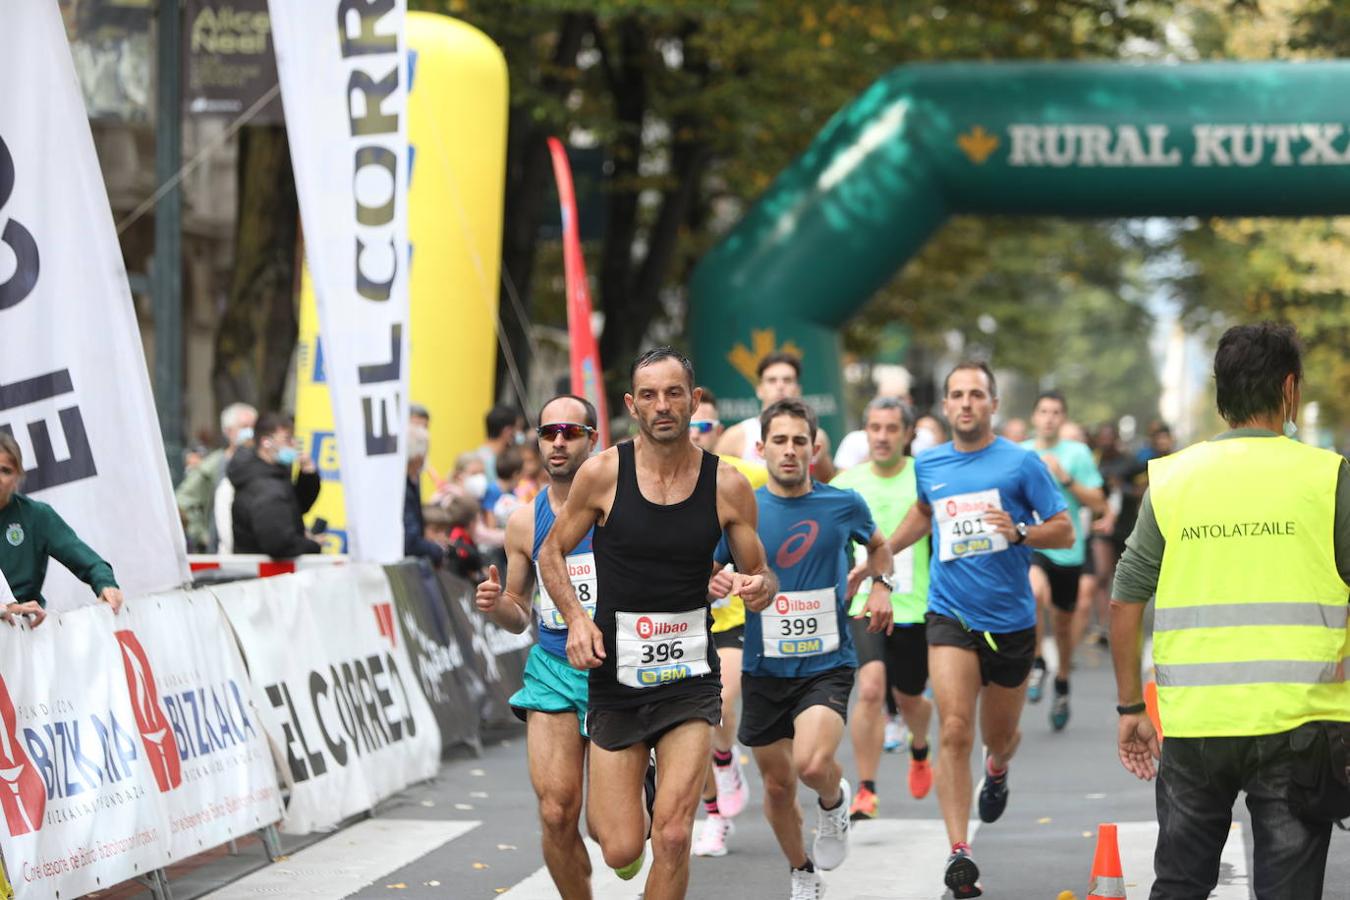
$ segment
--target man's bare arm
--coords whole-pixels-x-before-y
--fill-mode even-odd
[[[748,609],[757,613],[765,608],[778,590],[778,578],[768,566],[767,556],[757,533],[757,505],[748,481],[737,471],[724,463],[719,467],[718,486],[718,507],[728,545],[737,567],[730,593],[739,594]]]
[[[504,589],[496,566],[490,566],[487,579],[478,586],[475,598],[476,606],[496,625],[514,633],[521,633],[529,627],[532,607],[531,588],[534,578],[531,555],[534,519],[534,506],[529,504],[519,508],[512,513],[507,522],[505,544],[507,567]]]
[[[1107,509],[1105,494],[1101,487],[1087,487],[1075,480],[1070,486],[1070,491],[1081,504],[1091,510],[1095,516],[1106,515]]]
[[[892,533],[887,541],[888,548],[894,555],[913,545],[931,532],[932,508],[921,502],[916,502],[910,509],[902,521]]]
[[[602,635],[579,602],[567,571],[565,555],[577,546],[603,513],[608,497],[613,493],[617,479],[617,451],[612,448],[599,456],[587,460],[577,472],[568,497],[538,555],[539,574],[544,586],[568,625],[567,650],[569,661],[575,668],[593,668],[599,666],[605,655]]]

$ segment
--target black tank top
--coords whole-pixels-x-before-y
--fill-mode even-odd
[[[637,478],[634,443],[627,441],[617,445],[619,464],[615,499],[605,525],[595,527],[593,540],[598,600],[594,621],[603,633],[607,657],[601,666],[590,671],[590,707],[625,708],[678,695],[706,692],[721,693],[718,657],[710,633],[712,619],[706,595],[714,552],[722,534],[717,508],[718,456],[703,452],[698,480],[690,497],[668,506],[652,502],[642,495]]]

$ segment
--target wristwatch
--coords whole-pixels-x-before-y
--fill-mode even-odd
[[[1071,475],[1065,480],[1060,482],[1061,486],[1066,489],[1071,488],[1075,481],[1074,477]]]
[[[1023,522],[1019,522],[1014,526],[1018,536],[1014,543],[1019,545],[1024,543],[1028,536],[1029,526]]]
[[[874,581],[879,583],[886,587],[890,592],[894,593],[896,590],[894,583],[889,575],[883,573],[875,577]]]
[[[1145,702],[1141,701],[1136,703],[1127,705],[1117,705],[1116,710],[1119,715],[1136,715],[1145,712],[1147,707]]]

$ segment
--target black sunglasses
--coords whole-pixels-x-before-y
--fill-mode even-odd
[[[539,438],[552,441],[561,433],[566,440],[577,440],[592,434],[594,429],[587,425],[572,423],[551,423],[539,426],[536,430]]]

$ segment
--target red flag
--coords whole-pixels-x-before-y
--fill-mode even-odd
[[[601,448],[609,446],[609,423],[602,378],[603,373],[596,340],[591,325],[592,308],[580,239],[579,225],[571,171],[565,148],[557,138],[551,137],[547,140],[557,185],[562,223],[571,370],[571,392],[592,401],[597,411]]]

